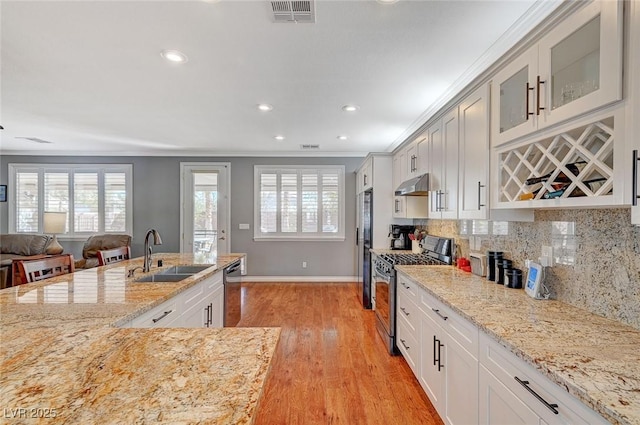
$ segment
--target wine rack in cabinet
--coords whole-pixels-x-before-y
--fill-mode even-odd
[[[616,180],[619,178],[614,166],[616,162],[616,127],[624,128],[621,114],[612,114],[571,127],[543,137],[537,140],[497,151],[498,170],[497,175],[499,192],[497,198],[497,206],[505,208],[525,208],[611,206],[622,204],[622,196],[617,196]]]

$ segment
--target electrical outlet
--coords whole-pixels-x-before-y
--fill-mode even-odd
[[[249,230],[250,228],[250,224],[246,223],[242,223],[240,224],[239,225],[239,230]]]
[[[541,252],[542,254],[539,260],[541,265],[545,267],[549,267],[553,266],[554,261],[553,252],[553,247],[551,246],[544,246],[543,244]]]
[[[307,268],[307,263],[308,262],[304,261],[302,263],[302,268]]]

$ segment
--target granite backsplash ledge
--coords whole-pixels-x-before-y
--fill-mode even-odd
[[[546,283],[551,292],[551,297],[602,316],[628,324],[640,330],[640,227],[630,225],[630,210],[626,208],[610,209],[564,210],[535,210],[535,222],[509,222],[507,235],[479,235],[482,247],[479,251],[497,250],[509,252],[508,258],[512,259],[515,267],[524,269],[525,259],[538,259],[543,245],[554,246],[554,257],[559,256],[563,264],[556,264],[547,270]],[[430,234],[454,238],[459,246],[460,256],[468,257],[470,251],[469,235],[460,235],[462,222],[458,220],[416,220],[414,224],[426,228]]]

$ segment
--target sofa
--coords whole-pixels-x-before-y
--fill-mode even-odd
[[[52,239],[50,235],[36,234],[4,234],[0,236],[0,289],[8,287],[12,285],[12,266],[13,260],[28,259],[37,256],[46,255],[46,249]]]
[[[75,262],[75,269],[86,269],[96,267],[99,265],[98,256],[98,251],[104,250],[108,250],[125,246],[130,246],[131,242],[131,236],[124,234],[103,234],[90,236],[84,244],[82,254],[83,258]]]

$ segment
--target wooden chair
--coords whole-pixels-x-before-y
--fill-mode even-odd
[[[126,260],[130,258],[130,246],[124,246],[108,250],[104,250],[98,251],[98,258],[99,266],[101,266]]]
[[[73,273],[75,271],[73,255],[69,254],[62,254],[64,255],[50,256],[46,258],[34,260],[22,260],[17,262],[18,271],[22,282],[30,283],[69,273]]]

